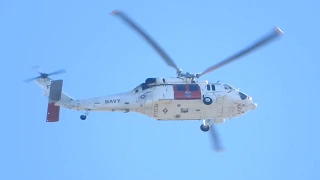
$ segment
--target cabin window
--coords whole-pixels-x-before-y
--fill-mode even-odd
[[[210,91],[211,89],[211,87],[208,83],[207,88],[207,90]]]
[[[186,91],[186,85],[182,84],[178,84],[177,86],[177,90],[180,91]]]
[[[196,84],[190,84],[189,86],[189,90],[192,91],[198,91],[199,90],[199,86]]]
[[[196,99],[200,99],[202,98],[200,86],[197,84],[175,84],[173,85],[174,95],[174,99],[187,100]]]
[[[212,91],[215,91],[215,85],[213,83],[211,86]]]

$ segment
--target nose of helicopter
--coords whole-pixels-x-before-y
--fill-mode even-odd
[[[253,98],[249,96],[242,92],[239,92],[239,97],[240,95],[241,100],[245,101],[246,106],[247,104],[248,109],[253,110],[257,108],[257,103],[254,103],[252,99]]]
[[[251,110],[253,110],[257,108],[257,103],[253,103],[253,101],[250,105]]]

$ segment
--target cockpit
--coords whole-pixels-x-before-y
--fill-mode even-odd
[[[141,83],[141,84],[134,88],[133,91],[137,92],[142,91],[151,87],[149,86],[145,83]]]
[[[217,91],[226,90],[230,91],[231,90],[235,90],[237,91],[234,87],[228,84],[214,83],[209,83],[206,85],[207,91]]]
[[[235,88],[228,84],[224,84],[223,87],[224,85],[224,89],[229,90],[237,90]]]

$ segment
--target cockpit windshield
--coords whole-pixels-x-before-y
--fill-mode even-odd
[[[235,88],[228,84],[224,84],[224,88],[227,90],[235,90]]]
[[[137,93],[139,89],[142,90],[148,89],[150,87],[145,83],[141,83],[141,84],[134,88],[133,91],[134,89]]]

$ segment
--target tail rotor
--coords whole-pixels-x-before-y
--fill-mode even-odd
[[[40,70],[38,66],[36,66],[32,68],[37,71],[39,74],[39,76],[27,79],[24,80],[24,82],[28,83],[32,81],[40,78],[45,79],[52,75],[56,75],[64,73],[65,73],[67,72],[63,69],[58,70],[50,73],[45,73]]]

